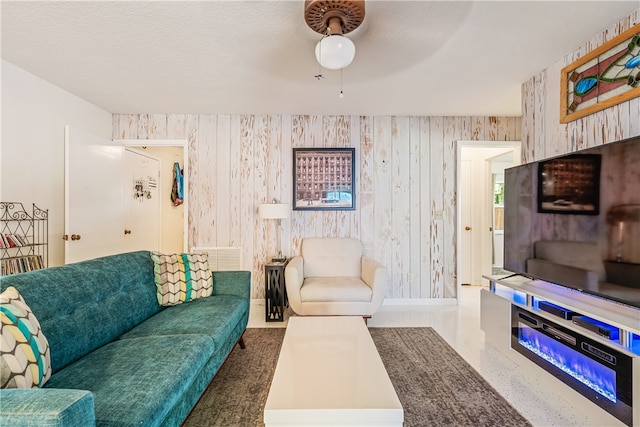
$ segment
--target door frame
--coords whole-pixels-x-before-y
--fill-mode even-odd
[[[143,146],[166,147],[181,147],[183,150],[183,170],[186,169],[187,173],[183,182],[183,201],[182,205],[184,210],[183,221],[183,252],[188,252],[188,206],[189,200],[188,195],[189,173],[189,169],[187,168],[189,156],[189,142],[185,139],[168,139],[164,140],[154,139],[114,139],[113,142],[118,145],[125,147],[139,147]]]
[[[459,247],[457,249],[457,259],[463,259],[467,252],[463,242],[464,242],[466,233],[463,227],[468,225],[473,227],[472,221],[464,221],[466,216],[464,213],[463,207],[467,207],[467,205],[471,203],[471,195],[465,195],[465,193],[462,189],[471,189],[471,182],[468,181],[466,176],[463,182],[463,173],[465,162],[469,163],[466,167],[470,180],[471,176],[472,162],[469,160],[463,160],[461,157],[460,162],[460,166],[458,169],[458,176],[457,185],[459,189],[457,193],[459,195],[459,207],[457,210],[459,226],[457,226],[458,234],[460,241]],[[457,281],[461,285],[468,282],[464,281],[467,277],[470,281],[473,274],[473,262],[468,267],[468,276],[463,273],[466,269],[461,261],[457,267]],[[469,243],[470,247],[474,245]],[[463,249],[466,253],[463,254]]]
[[[522,145],[521,141],[485,141],[457,140],[456,143],[456,252],[458,255],[456,258],[456,272],[460,272],[462,264],[461,256],[462,250],[461,246],[462,242],[461,236],[462,230],[461,207],[461,171],[462,151],[463,147],[470,148],[512,148],[514,151],[514,160],[521,161],[521,155]],[[457,295],[460,295],[462,285],[461,282],[461,275],[456,273],[456,287]],[[490,187],[491,171],[489,171],[489,177],[483,177],[484,187]],[[487,250],[487,243],[491,242],[487,239],[481,238],[482,244],[485,251]]]

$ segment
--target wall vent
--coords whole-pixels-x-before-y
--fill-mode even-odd
[[[193,247],[190,252],[199,253],[207,253],[209,266],[212,271],[235,271],[242,270],[242,247]]]

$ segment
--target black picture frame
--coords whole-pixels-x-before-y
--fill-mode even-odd
[[[319,210],[354,210],[356,201],[355,184],[355,148],[293,148],[293,210],[303,211],[308,210],[312,211]]]
[[[546,213],[584,215],[599,215],[601,155],[597,154],[585,154],[583,155],[570,155],[539,162],[538,169],[538,213]]]

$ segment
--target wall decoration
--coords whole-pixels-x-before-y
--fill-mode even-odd
[[[183,204],[184,198],[183,191],[184,193],[184,178],[183,171],[178,162],[174,162],[172,187],[170,197],[172,204],[176,207]]]
[[[293,148],[293,210],[355,210],[355,148]]]
[[[562,69],[561,74],[561,100],[560,123],[566,123],[636,97],[640,96],[640,24],[637,24],[628,30]]]
[[[141,202],[145,199],[152,199],[152,193],[151,189],[157,189],[157,181],[154,177],[148,176],[146,180],[140,178],[134,179],[134,199],[138,200]]]
[[[599,207],[600,175],[601,156],[597,154],[589,154],[587,155],[572,155],[540,162],[538,168],[538,212],[543,213],[599,215]]]

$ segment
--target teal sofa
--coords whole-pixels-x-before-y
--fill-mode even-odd
[[[50,346],[52,376],[42,389],[0,389],[0,426],[178,426],[185,420],[237,342],[243,348],[242,335],[248,323],[250,290],[250,271],[213,272],[213,296],[170,307],[158,306],[152,262],[148,251],[140,251],[116,255],[0,278],[0,290],[12,286],[18,289],[38,320]]]

